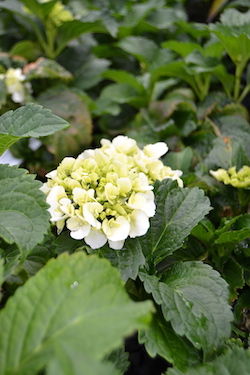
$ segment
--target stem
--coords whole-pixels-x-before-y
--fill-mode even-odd
[[[237,103],[241,103],[244,99],[246,95],[247,95],[250,90],[250,84],[248,84],[243,90],[237,101]]]
[[[244,65],[241,61],[240,63],[236,64],[235,78],[234,95],[234,99],[237,103],[239,99],[239,94],[240,88],[241,78],[244,67],[245,63]]]

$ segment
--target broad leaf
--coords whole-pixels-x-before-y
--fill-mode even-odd
[[[195,367],[190,368],[183,372],[177,369],[169,369],[166,374],[169,375],[222,375],[249,375],[250,359],[250,349],[245,350],[244,348],[235,347],[233,350],[229,350],[223,355],[217,357],[213,362],[209,362],[201,366]]]
[[[27,174],[29,172],[23,169],[18,169],[16,166],[0,165],[0,236],[8,243],[16,243],[21,251],[23,258],[36,245],[43,240],[44,235],[47,231],[49,227],[49,213],[47,212],[48,206],[45,200],[45,195],[38,189],[42,186],[41,182],[34,180],[35,175]]]
[[[119,70],[106,70],[102,75],[103,78],[109,79],[114,81],[118,83],[125,83],[136,89],[137,91],[141,92],[145,91],[145,89],[143,85],[136,79],[136,77],[129,73],[125,71]]]
[[[125,38],[118,42],[118,46],[123,50],[133,55],[140,61],[142,61],[146,63],[152,62],[155,58],[155,57],[159,50],[159,48],[154,41],[151,40],[144,37],[134,36],[130,36],[126,38]]]
[[[158,314],[154,316],[153,320],[150,324],[149,328],[145,331],[140,331],[140,343],[144,344],[147,351],[152,357],[159,355],[164,358],[178,368],[184,369],[190,366],[193,366],[199,363],[199,356],[198,352],[186,339],[179,336],[174,332],[170,324],[164,320],[164,319],[159,312]]]
[[[102,362],[94,359],[81,353],[77,353],[68,345],[63,342],[55,344],[54,348],[56,355],[54,359],[49,363],[47,375],[53,375],[57,374],[64,375],[83,375],[83,369],[86,374],[107,375],[121,375],[119,371],[116,369],[112,363]]]
[[[231,322],[233,318],[230,305],[228,303],[228,285],[218,272],[214,270],[208,265],[195,261],[177,263],[164,274],[163,281],[157,282],[152,276],[140,273],[140,278],[144,281],[144,285],[147,292],[152,294],[156,302],[161,305],[164,318],[171,323],[172,327],[176,333],[181,336],[186,336],[193,344],[198,349],[202,348],[205,352],[209,352],[222,344],[223,340],[229,337],[231,332]]]
[[[51,79],[61,79],[67,81],[72,79],[72,74],[59,64],[56,61],[40,57],[37,61],[29,64],[25,66],[26,81],[27,80],[38,79],[42,79],[46,78]]]
[[[70,127],[67,129],[47,137],[43,140],[46,145],[48,145],[48,150],[55,155],[58,162],[62,160],[67,155],[77,155],[90,144],[92,136],[92,120],[86,104],[76,93],[64,86],[56,86],[43,92],[37,99],[38,102],[51,110],[56,114],[70,123]]]
[[[135,280],[138,274],[140,267],[145,265],[145,258],[142,251],[140,243],[140,239],[127,239],[124,246],[122,250],[118,251],[111,249],[107,246],[100,251],[104,257],[110,261],[112,265],[116,267],[120,272],[122,280],[125,282],[129,279]]]
[[[211,208],[209,199],[204,194],[203,190],[196,188],[189,189],[187,188],[177,188],[171,179],[166,179],[160,183],[157,183],[155,187],[156,208],[156,214],[151,220],[150,228],[146,235],[142,238],[141,243],[144,253],[153,258],[156,263],[165,257],[170,255],[176,250],[181,247],[185,239],[190,233],[193,228],[208,214]]]
[[[140,303],[135,303],[131,301],[125,291],[118,272],[106,260],[100,259],[95,256],[87,256],[82,252],[78,252],[72,255],[62,254],[56,259],[50,260],[45,267],[18,289],[13,297],[9,299],[5,307],[0,314],[1,333],[0,342],[0,375],[7,374],[29,375],[36,373],[52,360],[61,362],[61,349],[69,353],[74,353],[73,364],[77,367],[77,358],[82,355],[95,361],[100,361],[112,350],[121,345],[124,336],[132,333],[135,329],[144,328],[149,323],[152,304],[148,301]]]
[[[57,131],[68,127],[68,123],[64,120],[53,114],[52,114],[50,110],[46,109],[39,105],[31,104],[27,105],[19,108],[14,111],[9,111],[0,116],[0,154],[1,154],[19,139],[25,137],[39,137],[47,135],[52,134]]]

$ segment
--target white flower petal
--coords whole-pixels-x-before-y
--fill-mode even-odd
[[[94,230],[92,228],[90,232],[84,239],[87,245],[89,245],[92,249],[96,249],[100,248],[105,245],[106,241],[107,243],[107,238],[103,232],[99,230]]]
[[[131,213],[130,220],[130,229],[129,236],[132,238],[144,235],[147,231],[149,227],[149,221],[148,217],[145,212],[144,212],[141,210],[135,210]]]
[[[168,147],[166,143],[164,142],[158,142],[154,144],[149,144],[144,147],[143,150],[145,154],[149,157],[159,158],[164,155],[168,151]]]
[[[95,218],[99,216],[99,213],[103,212],[103,207],[100,203],[96,202],[88,202],[90,203],[85,203],[83,206],[83,214],[86,221],[92,226],[97,229],[100,229],[101,225],[101,223]]]
[[[115,241],[113,242],[124,240],[127,238],[130,230],[130,226],[129,222],[125,217],[121,216],[118,217],[118,218],[112,221],[111,219],[110,221],[111,225],[110,229],[112,234],[107,235],[108,240]]]
[[[112,249],[117,250],[121,250],[123,247],[125,240],[118,241],[114,241],[108,240],[109,246]]]

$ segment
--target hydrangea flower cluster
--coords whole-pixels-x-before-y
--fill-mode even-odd
[[[219,181],[223,181],[222,182],[227,185],[229,184],[234,187],[239,188],[249,189],[250,187],[250,167],[245,165],[237,172],[235,166],[230,168],[229,168],[227,172],[226,170],[221,168],[216,171],[210,170],[210,174]]]
[[[127,237],[133,238],[144,235],[149,227],[149,218],[155,214],[155,206],[153,188],[154,181],[169,178],[177,180],[179,187],[184,186],[180,177],[183,173],[166,166],[158,159],[168,151],[167,145],[163,142],[147,145],[141,150],[137,145],[136,141],[125,136],[116,136],[112,142],[106,139],[102,139],[100,148],[86,150],[76,158],[70,157],[64,158],[56,170],[49,172],[46,176],[48,180],[41,189],[47,194],[47,202],[50,206],[51,222],[57,226],[58,234],[62,231],[65,225],[70,231],[70,237],[79,240],[83,239],[93,249],[101,248],[108,240],[110,248],[118,250],[122,248]]]
[[[7,90],[7,91],[11,96],[13,102],[18,103],[23,103],[25,100],[25,94],[27,90],[31,92],[31,88],[30,83],[27,82],[23,83],[26,77],[25,76],[22,72],[21,68],[9,68],[6,72],[5,74],[0,74],[0,79],[4,79]]]

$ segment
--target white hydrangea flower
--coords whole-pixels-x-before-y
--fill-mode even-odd
[[[7,90],[7,91],[11,96],[13,102],[18,103],[23,103],[25,100],[25,92],[26,90],[31,91],[31,88],[30,83],[23,83],[26,77],[25,76],[22,72],[21,68],[9,68],[6,72],[5,74],[1,74],[0,79],[4,79]]]
[[[161,180],[168,178],[175,180],[182,186],[181,171],[175,171],[163,164],[159,159],[168,149],[167,145],[163,142],[147,145],[142,151],[138,146],[136,141],[125,136],[117,136],[111,141],[102,138],[100,149],[86,150],[76,158],[68,157],[61,162],[57,169],[47,174],[48,182],[41,188],[47,196],[47,201],[50,205],[51,221],[58,227],[58,233],[66,226],[72,238],[80,240],[84,239],[85,243],[93,249],[97,249],[108,243],[111,248],[117,250],[122,248],[127,237],[133,238],[144,235],[149,229],[149,218],[154,216],[156,208],[154,200],[153,185],[156,179]]]

